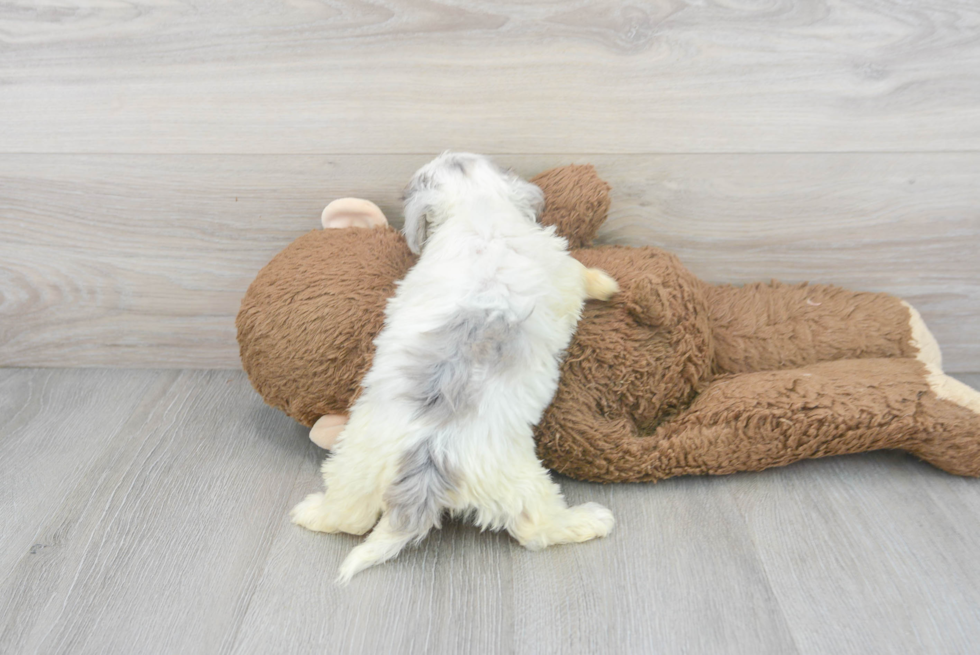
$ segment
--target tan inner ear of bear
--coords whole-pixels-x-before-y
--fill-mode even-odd
[[[331,229],[353,227],[369,228],[382,227],[388,224],[385,216],[379,207],[371,201],[358,198],[341,198],[329,203],[324,209],[321,215],[321,223],[324,229]]]

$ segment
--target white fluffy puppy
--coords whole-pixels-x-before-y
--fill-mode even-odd
[[[377,339],[373,364],[334,451],[322,467],[327,492],[310,495],[292,510],[292,521],[314,531],[362,534],[375,527],[365,541],[351,552],[341,567],[339,580],[344,583],[361,570],[394,557],[408,542],[421,540],[433,526],[439,528],[444,511],[471,516],[482,528],[505,529],[530,550],[605,536],[615,523],[609,510],[593,502],[568,508],[557,486],[536,457],[531,433],[557,388],[561,355],[570,341],[586,298],[607,299],[619,290],[614,279],[596,269],[588,269],[568,254],[566,240],[536,222],[544,200],[540,189],[478,155],[447,152],[416,172],[406,192],[404,233],[412,251],[422,254],[387,305],[385,326]]]

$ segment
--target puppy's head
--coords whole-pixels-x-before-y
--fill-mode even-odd
[[[410,249],[418,255],[430,233],[449,217],[449,210],[455,198],[478,190],[484,193],[494,193],[507,200],[530,221],[535,223],[544,206],[543,192],[536,186],[524,180],[511,171],[503,170],[485,156],[468,153],[445,152],[421,168],[415,173],[404,194],[404,208],[405,218],[403,232]]]

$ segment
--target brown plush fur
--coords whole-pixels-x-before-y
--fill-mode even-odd
[[[602,268],[618,279],[622,292],[609,303],[589,302],[564,361],[560,386],[536,431],[539,455],[547,466],[572,477],[605,482],[655,480],[683,474],[720,474],[783,465],[805,458],[889,448],[904,449],[952,473],[980,476],[980,415],[934,395],[911,341],[908,309],[893,297],[820,285],[753,284],[740,287],[709,285],[692,276],[673,255],[655,248],[589,247],[609,208],[608,187],[590,167],[574,166],[552,170],[533,180],[545,191],[547,206],[541,222],[555,225],[576,249],[572,254],[589,266]],[[243,365],[258,392],[271,404],[308,426],[323,414],[346,414],[373,354],[372,341],[382,327],[384,303],[414,260],[401,236],[391,228],[312,231],[286,248],[261,271],[243,300],[238,325]]]
[[[714,367],[716,373],[735,373],[799,367],[820,362],[851,358],[915,357],[916,350],[910,343],[909,312],[898,300],[884,293],[854,292],[828,285],[786,285],[775,281],[769,284],[755,283],[741,287],[704,285],[703,289],[715,339]]]
[[[416,260],[399,233],[391,229],[348,228],[312,231],[299,238],[272,259],[259,273],[245,294],[237,320],[241,359],[255,389],[269,404],[309,427],[322,415],[345,413],[359,391],[360,382],[370,366],[374,351],[373,340],[382,328],[384,303],[395,292],[395,282],[403,277]]]

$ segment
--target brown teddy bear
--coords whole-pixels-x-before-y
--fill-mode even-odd
[[[566,166],[544,173],[533,180],[546,194],[546,208],[540,220],[567,238],[573,255],[588,266],[602,268],[618,280],[622,291],[609,303],[588,303],[564,361],[560,386],[536,431],[538,453],[546,466],[571,477],[602,482],[652,481],[683,474],[721,474],[783,465],[806,458],[883,449],[903,449],[953,474],[980,476],[980,393],[942,373],[939,348],[915,309],[887,294],[854,292],[827,285],[752,284],[741,287],[709,285],[696,278],[671,254],[652,247],[590,246],[609,208],[608,186],[590,166]],[[242,362],[255,388],[266,401],[309,427],[314,440],[327,447],[340,430],[373,356],[373,340],[382,327],[385,302],[415,260],[400,233],[388,226],[380,209],[365,200],[345,199],[326,207],[323,229],[301,236],[263,268],[244,296],[237,323]]]

